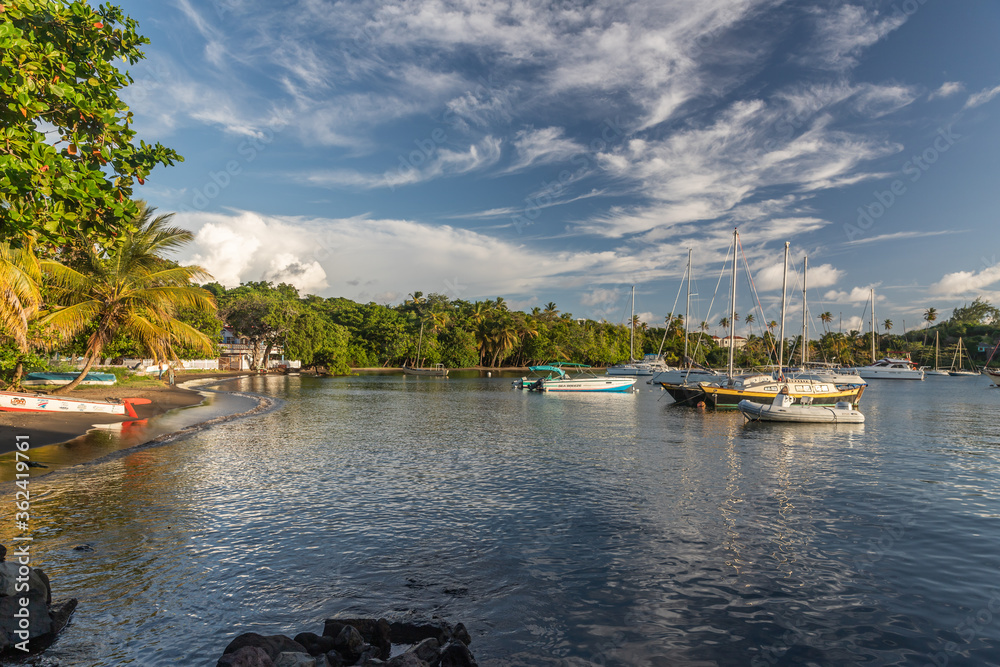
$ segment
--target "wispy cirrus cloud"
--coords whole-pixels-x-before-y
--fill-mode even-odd
[[[967,101],[964,108],[968,109],[981,106],[989,102],[997,96],[1000,95],[1000,85],[989,89],[985,89],[970,96]]]
[[[815,34],[816,40],[812,41],[809,53],[802,57],[804,61],[819,67],[839,71],[852,68],[857,65],[859,57],[862,51],[878,42],[891,32],[905,23],[907,16],[902,12],[895,12],[890,15],[883,14],[876,9],[869,9],[858,5],[846,4],[828,12],[820,12],[816,13]]]
[[[481,170],[493,165],[499,160],[501,153],[501,142],[491,137],[487,137],[477,144],[471,146],[465,151],[457,151],[437,146],[430,156],[424,156],[419,166],[409,163],[404,164],[397,168],[380,174],[364,173],[351,170],[330,170],[323,172],[311,172],[303,176],[303,180],[314,185],[328,187],[353,187],[363,189],[390,188],[412,185],[441,177],[449,177]]]
[[[946,98],[962,92],[965,90],[965,85],[960,82],[945,82],[936,90],[929,94],[928,99],[930,100]]]

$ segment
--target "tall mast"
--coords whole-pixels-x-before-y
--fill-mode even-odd
[[[635,360],[634,351],[634,326],[635,322],[634,309],[634,294],[635,286],[633,285],[631,289],[631,306],[630,329],[630,361]]]
[[[807,306],[807,298],[806,285],[808,262],[807,255],[803,260],[803,313],[802,339],[801,362],[804,371],[808,358],[808,329]]]
[[[871,289],[872,312],[871,317],[872,353],[872,363],[874,364],[877,360],[876,356],[875,323],[875,304],[874,289]]]
[[[687,271],[687,300],[684,321],[684,353],[683,362],[687,364],[688,354],[688,336],[689,330],[688,326],[690,309],[691,287],[690,283],[691,279],[692,249],[689,249],[689,255]]]
[[[417,368],[422,368],[422,363],[420,358],[422,346],[422,334],[424,327],[424,323],[421,319],[421,325],[419,337],[418,341],[417,364]]]
[[[787,271],[789,247],[790,243],[785,242],[783,273],[780,325],[779,331],[780,333],[779,352],[778,379],[783,378],[783,357],[785,338],[785,319],[786,297]]]
[[[939,363],[938,359],[939,349],[939,331],[935,331],[935,370],[939,370]]]
[[[731,302],[729,341],[728,372],[731,381],[734,374],[734,333],[733,335],[735,315],[737,261],[739,248],[738,227],[734,231],[734,255],[732,273]]]

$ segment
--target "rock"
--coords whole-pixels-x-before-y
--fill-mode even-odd
[[[361,656],[367,645],[359,631],[351,625],[344,625],[334,641],[334,648],[345,660],[349,664],[355,663]]]
[[[334,650],[330,650],[325,654],[327,662],[328,667],[342,667],[346,664],[342,656]]]
[[[217,663],[215,667],[274,667],[274,663],[271,658],[265,650],[257,646],[243,646],[243,647],[231,653],[227,653],[222,656]]]
[[[344,625],[349,625],[357,629],[367,643],[379,648],[379,658],[386,661],[391,653],[391,635],[390,624],[384,619],[335,618],[326,620],[323,634],[327,636],[336,637]]]
[[[441,656],[440,667],[478,667],[477,663],[466,645],[460,641],[451,641],[441,651]]]
[[[335,637],[327,636],[319,636],[313,633],[305,632],[295,636],[294,640],[305,648],[310,655],[315,656],[321,655],[335,649]]]
[[[74,551],[89,552],[95,552],[94,548],[89,544],[83,544],[77,546],[73,548]]]
[[[226,654],[234,652],[246,646],[255,646],[264,650],[273,662],[282,652],[303,653],[309,654],[305,647],[284,635],[263,636],[256,633],[246,633],[233,639],[222,653]]]
[[[406,652],[391,659],[386,663],[387,667],[429,667],[430,663],[420,659],[415,653]]]
[[[448,642],[452,636],[452,629],[449,624],[442,622],[427,624],[417,624],[401,622],[390,623],[391,641],[395,643],[404,644],[416,644],[429,637],[433,637],[442,645]]]
[[[9,643],[15,644],[27,638],[15,633],[22,630],[19,623],[20,618],[14,614],[27,614],[29,621],[28,633],[31,639],[39,638],[53,632],[53,626],[48,607],[51,600],[51,591],[47,576],[40,570],[28,567],[27,582],[18,582],[21,565],[15,562],[0,562],[0,632],[5,634]],[[24,591],[17,591],[17,583],[27,583],[28,589]]]
[[[409,648],[405,653],[414,655],[423,661],[429,663],[438,661],[440,644],[436,638],[432,637],[428,638]]]
[[[283,652],[273,661],[274,667],[317,667],[317,659],[307,653],[291,652]],[[321,667],[326,667],[326,661],[324,657]]]
[[[458,623],[454,628],[452,636],[455,639],[459,640],[467,646],[471,645],[472,637],[463,623]]]

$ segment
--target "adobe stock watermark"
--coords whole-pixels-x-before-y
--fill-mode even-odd
[[[849,242],[864,236],[887,211],[908,192],[910,185],[901,177],[892,182],[887,190],[877,190],[873,192],[874,200],[867,205],[857,207],[858,217],[855,224],[845,223],[843,228]],[[912,156],[902,167],[901,173],[912,183],[916,183],[962,136],[955,133],[951,126],[939,129],[937,135],[929,147],[920,153]]]
[[[393,192],[397,187],[415,182],[420,179],[420,169],[431,163],[441,148],[450,139],[443,127],[436,127],[426,137],[413,140],[414,149],[397,156],[398,163],[395,168],[384,172],[383,177],[386,186]],[[491,109],[493,113],[509,113],[511,105],[510,97],[492,72],[487,77],[479,79],[477,85],[466,92],[464,96],[478,99],[483,98],[497,102],[499,106]],[[448,108],[441,117],[441,124],[452,129],[458,128],[463,122],[457,112],[452,108]]]
[[[993,589],[986,604],[974,613],[968,615],[954,630],[963,641],[964,646],[954,642],[942,642],[940,649],[932,655],[926,667],[946,667],[954,656],[960,654],[989,627],[993,625],[1000,613],[1000,590]]]
[[[517,213],[511,216],[511,223],[518,234],[522,234],[524,228],[532,224],[540,217],[542,209],[552,205],[571,183],[578,180],[578,175],[591,168],[593,156],[605,151],[612,145],[621,141],[626,135],[620,121],[620,116],[613,119],[605,119],[598,129],[599,135],[591,141],[586,152],[582,152],[572,156],[569,162],[578,168],[574,171],[567,169],[561,171],[552,182],[541,181],[538,191],[525,199],[525,206]]]
[[[236,151],[241,159],[231,159],[218,171],[209,171],[206,182],[200,187],[194,189],[190,205],[193,209],[201,211],[208,207],[211,202],[222,194],[232,183],[234,178],[242,174],[247,165],[251,164],[274,140],[279,130],[287,124],[287,115],[280,114],[265,125],[263,129],[238,144]]]

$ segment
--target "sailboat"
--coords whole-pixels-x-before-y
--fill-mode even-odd
[[[939,359],[939,331],[935,331],[935,363],[933,369],[927,368],[923,368],[925,376],[950,376],[949,372],[944,370],[940,369],[938,361]]]
[[[448,375],[448,369],[443,366],[444,365],[439,363],[430,368],[416,367],[410,367],[404,366],[403,369],[404,374],[411,375],[434,376],[442,377]],[[417,360],[417,364],[421,363],[422,336],[425,323],[421,322],[421,326],[418,343]]]
[[[635,299],[635,285],[631,289],[630,343],[629,362],[608,367],[606,373],[610,376],[650,376],[669,369],[658,354],[646,354],[642,360],[636,360],[634,355]]]
[[[968,356],[963,347],[962,339],[960,336],[951,367],[947,373],[951,376],[974,376],[979,375],[979,372],[974,370],[964,370],[963,365],[964,357]],[[956,369],[956,359],[958,365]],[[969,359],[970,365],[973,365]]]
[[[784,330],[789,242],[785,246],[778,366],[779,372],[778,379],[769,374],[755,373],[737,375],[734,371],[734,337],[730,334],[729,341],[728,375],[725,383],[701,382],[696,385],[686,384],[680,385],[662,384],[665,390],[679,403],[696,406],[700,404],[718,409],[736,409],[742,400],[771,406],[777,394],[782,393],[813,405],[835,405],[844,401],[855,407],[864,391],[865,385],[837,385],[832,382],[808,377],[785,378],[783,374],[784,352]],[[736,294],[736,279],[739,251],[739,237],[737,228],[734,232],[734,255],[731,290],[730,321],[735,321]]]

